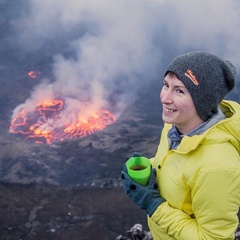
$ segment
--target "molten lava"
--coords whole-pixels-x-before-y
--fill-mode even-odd
[[[47,100],[38,104],[33,111],[29,111],[25,108],[20,109],[13,119],[12,119],[10,127],[10,132],[18,136],[22,137],[24,141],[28,140],[32,140],[36,143],[45,143],[50,144],[57,141],[63,141],[66,139],[71,139],[80,138],[92,134],[97,131],[103,130],[107,125],[111,124],[116,121],[116,117],[108,110],[102,109],[98,112],[88,112],[87,117],[81,117],[81,113],[77,113],[77,118],[73,119],[62,119],[62,113],[65,107],[66,101],[59,99],[52,100]],[[88,108],[85,108],[85,111],[88,111]]]
[[[28,72],[28,75],[29,77],[34,79],[38,77],[37,76],[42,72],[36,71],[31,70],[31,71]]]

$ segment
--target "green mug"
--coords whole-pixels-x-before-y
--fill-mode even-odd
[[[148,158],[140,156],[136,156],[138,157],[131,157],[126,163],[127,170],[129,175],[133,181],[142,185],[146,186],[151,173],[151,166],[150,161]]]

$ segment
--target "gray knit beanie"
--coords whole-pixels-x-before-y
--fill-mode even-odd
[[[166,76],[168,72],[173,72],[183,83],[188,90],[191,95],[196,108],[197,112],[201,119],[205,121],[215,113],[218,111],[218,106],[228,92],[232,90],[235,84],[235,76],[237,72],[235,67],[233,66],[231,62],[223,60],[220,57],[210,53],[198,51],[194,52],[191,52],[180,56],[173,60],[167,68],[164,76]]]

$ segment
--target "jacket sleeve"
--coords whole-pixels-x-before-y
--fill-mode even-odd
[[[240,203],[240,168],[219,168],[215,169],[210,169],[199,172],[191,186],[192,190],[192,206],[194,214],[193,218],[181,210],[171,207],[168,202],[162,203],[148,221],[153,222],[151,231],[156,232],[160,231],[165,233],[173,239],[180,240],[199,240],[234,239],[234,233],[237,227],[238,221],[237,214]]]

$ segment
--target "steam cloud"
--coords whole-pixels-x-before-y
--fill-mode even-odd
[[[161,72],[172,58],[187,51],[196,50],[206,50],[217,54],[231,61],[239,68],[240,36],[240,18],[240,2],[235,0],[209,1],[185,0],[181,1],[167,0],[123,0],[119,1],[109,0],[98,1],[94,0],[29,0],[29,12],[18,23],[16,27],[19,45],[27,51],[32,52],[41,50],[50,43],[57,48],[56,52],[52,49],[54,63],[53,65],[54,81],[46,79],[34,89],[29,99],[15,109],[14,114],[22,107],[30,109],[47,97],[63,97],[77,100],[70,103],[69,108],[75,108],[79,102],[86,101],[91,103],[91,107],[97,109],[114,105],[115,114],[119,115],[132,100],[139,89],[154,79],[159,78],[161,85],[162,77]]]

